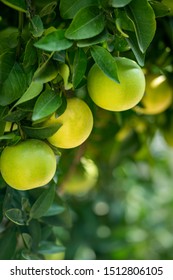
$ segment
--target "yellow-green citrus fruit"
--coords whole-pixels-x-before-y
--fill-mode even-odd
[[[122,111],[130,109],[134,107],[142,99],[145,89],[145,78],[142,70],[136,62],[130,59],[124,58],[116,58],[117,67],[117,71],[120,83],[118,83],[109,78],[95,63],[89,71],[88,77],[88,81],[87,85],[89,94],[91,98],[99,107],[112,111]]]
[[[47,253],[43,254],[45,260],[63,260],[65,257],[65,250],[60,248],[59,249],[61,250],[58,252]],[[56,245],[60,246],[61,247],[63,247],[62,243],[58,240],[56,240]]]
[[[167,144],[171,147],[173,147],[173,119],[169,119],[169,123],[165,125],[166,126],[162,129],[162,133],[165,140]]]
[[[65,252],[61,252],[59,253],[45,254],[44,256],[45,260],[64,260],[65,256]]]
[[[55,173],[56,169],[56,158],[51,148],[44,142],[40,140],[34,139],[28,139],[30,140],[23,141],[13,146],[9,146],[5,147],[1,155],[0,162],[1,173],[3,178],[9,186],[15,189],[20,190],[27,190],[35,188],[40,187],[48,183],[53,177]]]
[[[163,0],[163,2],[162,3],[166,5],[166,7],[167,5],[169,9],[170,7],[170,15],[173,15],[173,1],[171,0]]]
[[[92,130],[93,126],[93,118],[92,113],[90,109],[86,103],[82,100],[78,98],[69,98],[71,99],[67,99],[67,106],[65,112],[57,118],[56,119],[55,114],[49,119],[44,123],[48,126],[55,123],[57,123],[61,124],[61,126],[58,130],[57,132],[47,139],[51,144],[59,148],[73,148],[78,146],[84,142],[89,136]]]
[[[146,90],[144,95],[141,101],[141,106],[136,106],[135,110],[138,112],[145,114],[158,114],[163,112],[171,105],[172,101],[173,91],[168,81],[165,76],[161,75],[160,76],[156,76],[150,75],[151,76],[146,76]]]
[[[74,195],[82,194],[86,193],[90,190],[96,185],[98,178],[98,169],[94,162],[90,159],[83,157],[82,157],[79,165],[74,172],[65,182],[63,186],[64,193],[66,193]]]

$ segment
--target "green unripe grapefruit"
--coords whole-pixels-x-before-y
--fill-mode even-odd
[[[117,68],[118,75],[120,83],[118,83],[109,78],[98,66],[97,64],[94,64],[90,70],[88,76],[88,91],[91,98],[99,107],[112,111],[122,111],[130,109],[134,107],[142,98],[144,94],[145,88],[145,78],[142,70],[138,64],[134,61],[130,59],[124,58],[116,58]]]
[[[47,139],[51,144],[59,148],[73,148],[78,146],[84,142],[89,136],[93,127],[93,118],[92,113],[90,109],[86,103],[82,100],[78,98],[71,98],[67,99],[67,106],[65,112],[57,118],[56,119],[55,114],[49,119],[45,122],[45,125],[48,126],[55,123],[58,123],[62,125],[55,134],[54,134]]]
[[[13,146],[9,146],[5,147],[1,155],[0,161],[1,173],[3,178],[9,186],[18,190],[27,190],[35,188],[40,187],[48,183],[53,177],[55,173],[56,169],[56,158],[51,148],[44,142],[40,140],[32,139],[28,139],[30,140],[23,141]]]

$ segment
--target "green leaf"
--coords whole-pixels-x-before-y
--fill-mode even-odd
[[[2,196],[0,196],[0,223],[2,223],[3,217],[3,201],[4,197]]]
[[[0,254],[0,260],[6,260],[13,259],[13,255],[14,255],[16,249],[17,241],[16,230],[13,228],[9,228],[8,230],[4,231],[0,238],[0,249],[1,247]]]
[[[55,52],[53,56],[53,60],[60,62],[65,63],[66,55],[66,51],[65,50],[61,50],[63,51]]]
[[[59,215],[50,216],[46,217],[46,216],[41,218],[42,221],[47,224],[51,226],[61,226],[69,228],[72,226],[72,217],[70,211],[66,209],[66,210],[61,213],[57,214]]]
[[[73,42],[64,37],[65,31],[61,29],[59,29],[57,30],[52,32],[48,34],[43,37],[33,45],[36,47],[47,51],[59,51],[67,49],[71,47],[73,43]]]
[[[55,203],[53,203],[48,210],[43,216],[46,217],[52,216],[60,214],[65,211],[65,207],[57,204]]]
[[[39,37],[43,34],[44,30],[43,22],[42,21],[39,15],[34,15],[34,16],[31,20],[30,18],[31,24],[31,32],[33,36],[37,38],[38,37]]]
[[[46,83],[51,81],[56,78],[56,77],[58,73],[58,67],[53,63],[54,62],[50,60],[50,58],[45,62],[44,63],[44,64],[39,67],[34,74],[33,79],[33,81],[37,82]]]
[[[78,49],[75,55],[73,66],[73,69],[72,82],[75,89],[81,81],[85,73],[87,65],[87,57],[85,53],[82,49]]]
[[[2,137],[4,133],[6,123],[4,123],[6,122],[1,120],[0,123],[0,137]]]
[[[125,6],[131,2],[133,0],[109,0],[109,5],[116,8],[120,8]]]
[[[5,81],[2,85],[0,93],[0,105],[4,106],[10,104],[14,101],[21,97],[25,90],[27,86],[26,76],[23,70],[20,65],[16,62],[13,66],[8,76]]]
[[[11,70],[14,65],[15,61],[15,57],[14,52],[5,52],[0,55],[0,84],[3,84],[5,80],[6,80],[8,76],[11,71]]]
[[[67,90],[71,89],[73,85],[71,84],[73,83],[69,82],[70,72],[70,68],[67,64],[63,63],[59,65],[59,73],[63,79],[64,85],[64,89]]]
[[[39,12],[40,17],[45,17],[43,16],[49,15],[53,12],[57,5],[57,1],[53,1],[49,3],[44,5],[44,6],[40,12],[40,14]]]
[[[6,122],[5,121],[1,119],[0,122],[0,137],[2,137],[3,136],[6,124]]]
[[[95,45],[96,44],[102,43],[106,41],[108,38],[108,33],[104,30],[103,32],[96,36],[92,38],[80,40],[77,42],[77,46],[81,48]]]
[[[84,1],[78,0],[61,0],[60,3],[60,13],[62,18],[67,19],[73,19],[76,14],[80,9],[88,6],[93,5],[93,4],[93,0],[82,0]],[[94,4],[97,5],[98,1],[96,0],[94,2],[95,2]]]
[[[116,26],[117,28],[120,33],[123,37],[128,37],[127,32],[125,31],[124,33],[124,30],[132,31],[134,31],[134,27],[133,22],[127,15],[127,13],[123,10],[120,9],[117,13],[116,22],[115,20]]]
[[[51,254],[56,253],[63,252],[65,251],[65,247],[61,245],[58,245],[52,242],[48,241],[42,241],[39,246],[38,251],[41,254]]]
[[[43,88],[43,84],[42,82],[32,81],[29,87],[28,88],[21,97],[15,104],[13,107],[13,108],[20,104],[32,99],[39,95]]]
[[[133,0],[128,6],[126,9],[128,15],[133,22],[136,35],[140,50],[144,53],[146,51],[154,37],[156,29],[156,23],[154,11],[150,5],[147,0]]]
[[[5,216],[14,223],[18,225],[25,225],[26,223],[24,218],[23,215],[22,211],[20,209],[12,208],[13,209],[9,209],[5,211]]]
[[[40,221],[35,219],[33,219],[29,221],[28,226],[28,232],[32,239],[32,247],[34,250],[35,252],[38,247],[38,245],[42,237],[42,227]],[[33,191],[32,189],[31,192]]]
[[[130,47],[126,39],[127,38],[120,35],[116,34],[118,35],[115,35],[113,43],[114,47],[117,52],[124,52],[129,50],[130,48]]]
[[[50,90],[45,90],[38,98],[34,107],[32,118],[33,121],[36,121],[43,118],[48,116],[54,112],[61,106],[62,102],[62,101],[61,97],[57,95],[54,91]]]
[[[0,43],[1,41],[0,48],[0,53],[4,53],[6,51],[13,51],[16,46],[17,46],[18,42],[19,33],[17,28],[13,27],[8,27],[6,28],[1,31],[0,32]]]
[[[107,50],[100,46],[93,46],[91,50],[91,54],[93,58],[101,70],[110,78],[116,82],[119,83],[119,81],[117,71],[117,65],[115,60],[112,56]]]
[[[36,127],[22,126],[23,131],[30,137],[32,138],[45,139],[53,135],[61,126],[61,124],[55,124],[51,125],[47,127]]]
[[[1,0],[1,2],[2,2],[6,5],[16,10],[23,12],[27,12],[26,3],[26,1],[24,0]]]
[[[69,39],[73,39],[78,40],[85,39],[93,37],[97,35],[103,31],[105,25],[104,18],[103,14],[100,11],[98,7],[94,6],[90,6],[84,8],[80,10],[79,11],[75,16],[67,30],[66,29],[65,36]]]
[[[37,61],[37,53],[36,49],[33,45],[33,40],[31,39],[27,42],[24,54],[23,62],[23,66],[26,68],[30,66],[33,66]]]
[[[47,211],[51,205],[53,201],[55,194],[55,186],[53,185],[49,185],[47,189],[45,189],[35,202],[32,207],[30,211],[30,219],[37,219],[43,216]]]
[[[32,244],[32,239],[31,235],[30,235],[27,233],[22,233],[22,237],[25,244],[28,249],[30,249]]]
[[[3,119],[8,122],[18,122],[24,118],[26,117],[27,113],[28,112],[21,110],[19,107],[18,109],[12,112],[9,111],[6,115],[5,114]]]
[[[126,33],[130,36],[127,38],[126,39],[134,54],[138,63],[140,66],[144,66],[145,60],[145,53],[141,52],[141,50],[139,48],[136,36],[135,36],[134,32],[127,31],[129,32]]]
[[[150,5],[151,5],[155,13],[155,16],[158,17],[162,17],[168,15],[169,15],[170,11],[170,8],[161,2],[156,1],[152,0],[151,2],[150,0]]]

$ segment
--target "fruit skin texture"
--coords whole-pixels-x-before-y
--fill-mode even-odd
[[[45,125],[50,125],[56,123],[62,124],[62,125],[58,130],[57,132],[47,139],[51,144],[59,148],[65,148],[63,149],[73,148],[78,146],[84,142],[89,136],[93,127],[93,118],[92,113],[90,109],[86,103],[82,100],[78,98],[74,97],[76,98],[71,98],[67,99],[67,106],[65,112],[57,118],[54,115],[49,119],[45,122]]]
[[[120,83],[119,84],[111,79],[95,64],[91,68],[88,75],[88,91],[91,98],[99,107],[112,111],[122,111],[127,110],[132,108],[142,99],[145,89],[145,77],[142,70],[135,61],[125,58],[116,58],[115,60],[117,64],[118,75]]]
[[[141,101],[142,107],[138,106],[135,109],[135,110],[144,114],[149,114],[153,115],[154,114],[158,114],[163,112],[171,105],[172,101],[173,93],[172,89],[167,80],[165,76],[162,75],[158,76],[153,75],[149,75],[147,76],[146,77],[146,91]]]
[[[48,183],[53,177],[55,173],[56,169],[56,158],[51,148],[44,142],[40,140],[32,139],[28,139],[30,140],[23,141],[13,146],[9,146],[5,147],[1,155],[0,161],[1,171],[2,176],[8,185],[15,189],[20,190],[27,190],[35,188],[40,187]]]

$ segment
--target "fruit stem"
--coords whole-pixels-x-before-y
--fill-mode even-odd
[[[19,123],[18,126],[18,127],[21,138],[21,140],[25,140],[25,135]]]

